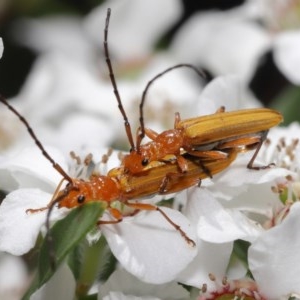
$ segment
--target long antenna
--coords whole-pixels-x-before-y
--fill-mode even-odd
[[[108,33],[109,21],[111,13],[111,9],[109,8],[108,7],[107,12],[104,33],[104,47],[106,63],[108,67],[110,80],[113,86],[113,91],[116,97],[118,103],[118,107],[123,117],[126,133],[132,150],[136,149],[135,148],[134,142],[132,134],[131,127],[129,122],[120,97],[117,86],[112,66],[109,53],[108,44]]]
[[[8,109],[12,111],[20,120],[25,126],[27,129],[30,135],[33,139],[38,147],[46,158],[52,165],[65,179],[66,180],[71,183],[73,182],[71,177],[66,173],[60,165],[53,160],[53,159],[45,149],[42,144],[39,140],[27,121],[14,107],[13,108],[1,94],[0,96],[0,100],[4,105],[8,107]]]
[[[146,95],[150,86],[159,78],[166,74],[167,73],[175,69],[185,67],[189,68],[195,71],[200,77],[205,78],[206,78],[206,76],[204,72],[198,69],[194,66],[190,64],[178,64],[168,68],[151,79],[147,84],[143,92],[141,100],[139,107],[140,113],[140,119],[139,117],[140,125],[140,131],[139,136],[136,147],[138,152],[139,150],[142,139],[145,137],[145,131],[144,118],[143,109],[145,101]]]

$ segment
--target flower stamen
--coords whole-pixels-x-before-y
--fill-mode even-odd
[[[223,299],[244,300],[266,300],[259,292],[256,284],[253,280],[249,279],[235,280],[229,280],[225,275],[221,280],[217,280],[216,276],[210,273],[208,276],[213,285],[212,287],[208,288],[208,284],[205,282],[200,290],[200,295],[198,300],[219,300]]]

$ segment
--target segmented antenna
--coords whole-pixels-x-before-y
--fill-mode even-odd
[[[151,79],[147,84],[142,94],[142,96],[141,101],[139,106],[140,116],[139,120],[140,122],[140,131],[139,136],[136,147],[138,152],[140,147],[141,142],[145,136],[145,129],[144,120],[143,109],[145,101],[146,95],[150,86],[154,83],[154,81],[161,77],[167,73],[175,69],[185,67],[189,68],[195,71],[200,77],[204,78],[206,77],[204,72],[198,69],[194,66],[190,64],[179,64],[168,68]]]
[[[120,97],[117,86],[112,66],[109,53],[108,44],[108,30],[110,17],[111,13],[111,9],[109,8],[108,7],[107,12],[104,33],[104,44],[105,58],[107,66],[108,66],[109,74],[110,79],[113,86],[113,91],[114,93],[118,103],[118,107],[123,117],[124,121],[125,129],[131,148],[131,150],[135,150],[135,147],[132,133],[130,124],[129,122]]]
[[[27,121],[14,107],[13,108],[1,94],[0,96],[0,100],[4,105],[8,107],[8,109],[12,111],[20,120],[25,126],[27,129],[30,135],[33,139],[38,147],[46,158],[52,165],[64,178],[66,180],[71,183],[72,183],[72,179],[63,169],[60,165],[53,160],[53,159],[45,149],[42,144],[39,140]]]
[[[72,185],[73,181],[71,177],[66,173],[60,165],[53,160],[53,159],[45,149],[42,144],[37,137],[27,121],[15,108],[10,105],[2,95],[0,95],[0,101],[19,118],[22,123],[24,124],[33,140],[34,140],[37,146],[45,157],[52,165],[64,178],[66,180]],[[49,246],[49,255],[50,263],[52,270],[55,270],[56,265],[54,249],[54,243],[52,235],[50,233],[50,216],[53,209],[56,204],[62,200],[65,195],[63,195],[52,201],[47,212],[46,223],[46,232],[47,232],[46,236],[47,242]]]

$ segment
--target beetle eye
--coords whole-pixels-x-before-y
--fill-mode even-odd
[[[144,166],[147,166],[149,162],[149,160],[145,158],[144,158],[141,163],[143,167]]]
[[[83,195],[79,195],[77,199],[78,203],[80,203],[80,204],[84,202],[85,200],[85,196]]]

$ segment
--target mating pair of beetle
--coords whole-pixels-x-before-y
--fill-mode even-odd
[[[48,205],[37,209],[28,209],[27,212],[36,213],[43,210],[48,209],[46,224],[49,230],[49,216],[54,206],[73,208],[91,201],[103,201],[107,203],[107,208],[114,220],[99,220],[97,224],[111,224],[120,222],[123,218],[122,213],[111,205],[115,201],[119,201],[130,207],[139,210],[157,210],[179,232],[188,243],[194,245],[194,243],[179,226],[175,223],[157,206],[141,202],[131,201],[159,194],[165,194],[177,192],[200,183],[202,179],[212,176],[227,168],[241,151],[256,150],[247,167],[251,169],[261,169],[252,165],[262,144],[266,138],[268,130],[282,121],[282,117],[279,112],[269,109],[249,109],[230,112],[225,112],[223,107],[213,114],[181,121],[179,113],[175,115],[175,127],[159,134],[144,127],[143,114],[143,107],[147,90],[154,80],[175,68],[188,67],[199,73],[193,65],[183,64],[177,65],[164,71],[151,80],[144,91],[140,107],[140,118],[141,124],[135,144],[128,120],[119,95],[109,56],[107,40],[110,15],[110,9],[108,9],[104,33],[104,47],[107,64],[114,92],[125,123],[125,128],[131,148],[130,153],[123,158],[120,167],[110,170],[107,175],[92,174],[87,182],[70,177],[59,164],[55,162],[45,149],[24,117],[7,102],[4,97],[0,96],[0,101],[19,117],[38,147],[53,166],[62,176],[62,180]],[[151,139],[149,143],[142,144],[145,135]],[[67,185],[60,191],[63,181],[67,181]]]

